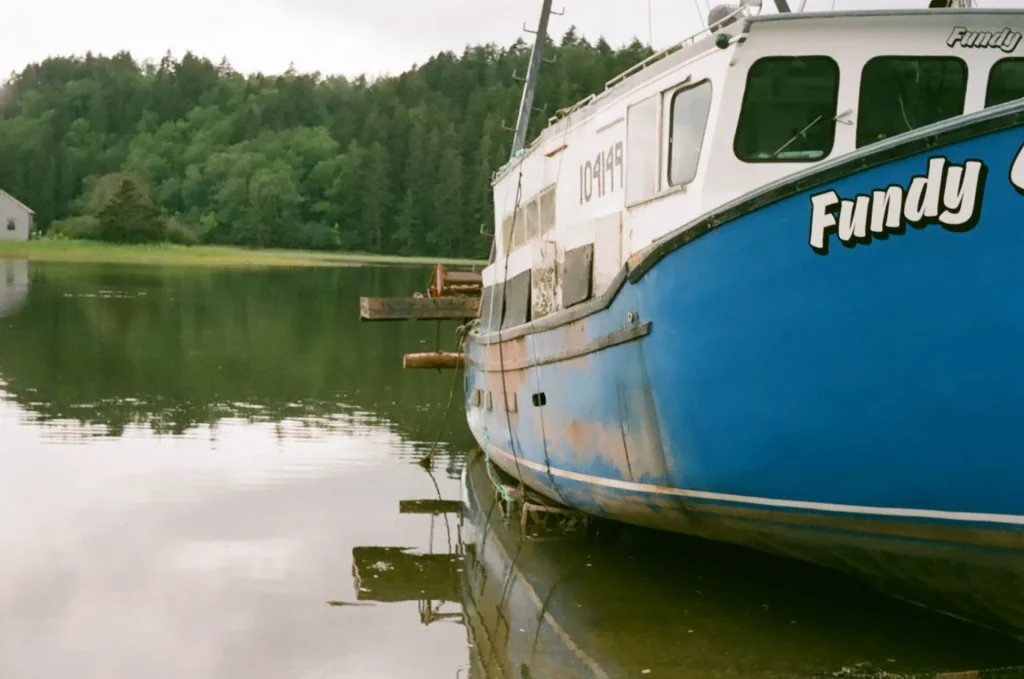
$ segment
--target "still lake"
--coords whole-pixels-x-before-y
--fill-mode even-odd
[[[453,372],[402,371],[402,353],[455,347],[455,323],[359,323],[359,295],[404,295],[427,288],[430,268],[366,267],[319,269],[219,270],[0,261],[0,678],[288,678],[793,677],[933,677],[942,672],[992,670],[983,676],[1020,676],[1024,645],[890,599],[841,576],[814,567],[696,540],[603,524],[597,535],[524,540],[500,512],[463,417],[461,382]],[[440,433],[433,469],[416,464]],[[455,386],[450,417],[444,411]]]

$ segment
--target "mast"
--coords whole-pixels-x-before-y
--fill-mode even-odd
[[[524,148],[528,126],[542,58],[543,47],[546,39],[548,22],[551,11],[552,0],[543,0],[543,4],[534,44],[532,50],[520,106],[517,121],[510,157],[512,160]]]

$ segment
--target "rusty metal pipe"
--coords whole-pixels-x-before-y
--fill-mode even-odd
[[[403,355],[403,368],[408,369],[459,369],[464,367],[464,355],[461,353],[447,352],[430,352],[426,353],[415,353]]]

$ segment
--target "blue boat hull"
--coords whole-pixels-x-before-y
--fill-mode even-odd
[[[467,337],[466,408],[469,425],[481,446],[501,469],[558,502],[610,519],[749,545],[842,568],[916,601],[1015,634],[1024,633],[1024,271],[1024,105],[990,112],[940,134],[920,133],[808,173],[682,229],[638,258],[600,298],[500,334],[486,298],[483,328]]]

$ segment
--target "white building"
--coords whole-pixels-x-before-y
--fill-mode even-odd
[[[0,190],[0,241],[25,241],[29,239],[33,226],[34,211],[3,190]]]

